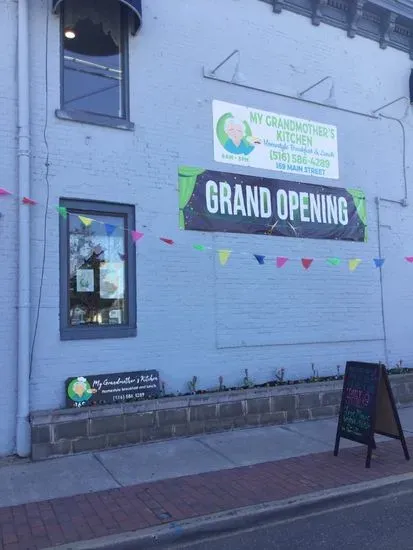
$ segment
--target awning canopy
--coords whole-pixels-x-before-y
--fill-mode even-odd
[[[134,23],[132,29],[132,34],[136,34],[141,24],[142,20],[142,0],[113,0],[113,2],[117,2],[122,4],[126,6],[130,10],[133,17],[133,21]],[[56,14],[60,7],[60,6],[64,4],[65,0],[53,0],[53,10]]]

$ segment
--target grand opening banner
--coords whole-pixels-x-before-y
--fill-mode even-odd
[[[214,151],[214,160],[219,162],[308,176],[335,179],[339,178],[338,148],[337,141],[337,128],[331,125],[251,108],[213,100]]]
[[[320,239],[331,239],[362,242],[367,240],[366,202],[364,193],[359,190],[327,187],[318,185],[206,170],[182,165],[179,169],[179,190],[180,228],[189,230],[254,234]]]

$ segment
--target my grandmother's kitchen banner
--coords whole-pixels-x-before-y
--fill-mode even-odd
[[[214,171],[182,166],[179,170],[179,190],[180,228],[189,230],[257,234],[303,238],[332,239],[363,242],[367,240],[366,204],[364,192],[358,190],[326,187],[317,185]]]
[[[269,112],[214,100],[213,105],[214,147],[214,160],[219,162],[315,177],[339,179],[337,135],[337,128],[331,125]]]

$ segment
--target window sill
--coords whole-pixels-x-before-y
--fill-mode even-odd
[[[60,339],[63,341],[84,340],[103,339],[129,338],[137,336],[137,329],[130,327],[86,327],[80,328],[76,327],[70,328],[60,328]]]
[[[81,111],[61,110],[56,110],[55,113],[57,118],[65,120],[113,128],[124,130],[134,131],[135,126],[133,123],[124,119],[109,117],[108,116],[91,113]]]

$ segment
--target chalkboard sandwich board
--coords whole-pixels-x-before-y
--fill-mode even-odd
[[[97,375],[80,376],[66,380],[66,405],[68,408],[110,404],[154,398],[158,397],[160,392],[160,381],[158,371],[154,370]]]
[[[338,456],[340,437],[367,445],[366,468],[370,467],[372,454],[372,450],[376,448],[374,435],[378,434],[400,440],[407,461],[410,458],[387,373],[384,365],[380,364],[357,362],[347,362],[346,367],[338,423],[334,454]]]

